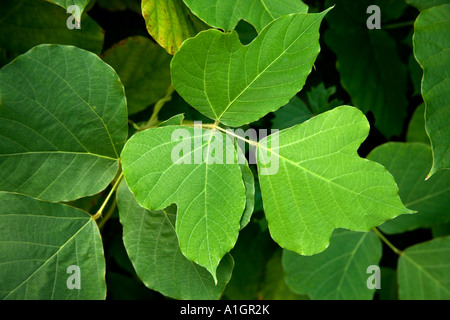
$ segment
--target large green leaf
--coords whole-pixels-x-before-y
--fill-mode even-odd
[[[448,0],[406,0],[407,3],[421,11],[436,6],[444,4],[448,4]]]
[[[20,54],[25,52],[37,45],[50,43],[72,45],[91,51],[98,54],[102,51],[104,37],[102,28],[92,19],[86,15],[82,16],[81,29],[69,29],[66,22],[69,16],[64,9],[47,2],[34,0],[2,0],[2,9],[0,15],[0,46],[10,51]]]
[[[373,1],[365,0],[361,1],[345,0],[328,0],[327,4],[336,4],[336,9],[327,16],[327,21],[331,27],[325,32],[325,42],[335,53],[337,57],[337,66],[341,79],[342,85],[352,98],[352,104],[366,112],[372,111],[375,117],[375,126],[388,138],[394,135],[400,135],[403,128],[403,121],[407,114],[407,68],[400,58],[396,43],[385,30],[369,30],[366,25],[367,16],[366,12],[368,7]],[[403,1],[382,1],[378,3],[382,12],[381,16],[387,21],[398,16],[406,5]]]
[[[68,201],[100,192],[110,183],[117,171],[119,154],[127,137],[127,124],[126,103],[123,86],[112,68],[94,54],[72,46],[50,45],[39,45],[0,70],[0,183],[0,190],[22,193],[41,199],[55,201]]]
[[[318,14],[296,14],[283,16],[267,26],[249,46],[241,45],[237,32],[225,33],[212,29],[201,33],[194,38],[187,40],[171,62],[173,85],[180,95],[195,108],[208,117],[230,126],[240,126],[257,120],[272,111],[276,110],[287,103],[302,88],[320,50],[319,39],[319,31],[320,23],[328,10]]]
[[[176,210],[175,206],[159,211],[150,211],[140,206],[136,201],[125,182],[122,182],[118,189],[117,198],[121,223],[123,227],[123,236],[124,244],[138,276],[146,286],[167,296],[178,299],[219,299],[227,283],[230,279],[233,268],[233,260],[229,254],[222,259],[217,271],[218,284],[215,285],[213,278],[207,270],[188,260],[180,251],[175,230]]]
[[[396,143],[392,142],[380,146],[375,149],[366,157],[383,165],[394,177],[399,188],[399,194],[406,207],[419,212],[413,215],[403,215],[396,218],[385,223],[381,226],[381,230],[386,233],[401,233],[419,228],[423,228],[450,221],[450,172],[440,172],[425,181],[431,162],[431,150],[429,146],[421,143]]]
[[[403,252],[399,259],[397,272],[399,288],[399,298],[403,300],[450,300],[450,237],[443,237],[434,239],[408,248]]]
[[[37,200],[27,196],[13,193],[0,192],[0,299],[26,300],[105,299],[106,295],[105,274],[105,263],[101,237],[96,222],[86,213],[78,209],[65,205]],[[73,271],[68,272],[69,266],[79,266],[79,281],[80,289],[68,287],[67,282],[74,283],[69,278]]]
[[[226,31],[230,31],[234,29],[240,20],[242,19],[252,24],[259,33],[267,24],[282,16],[293,13],[306,13],[309,7],[300,0],[271,0],[267,1],[263,0],[229,0],[225,1],[215,0],[183,0],[192,11],[201,19],[211,26],[222,29]]]
[[[175,54],[186,39],[196,35],[199,31],[209,28],[204,23],[191,13],[189,9],[183,2],[183,0],[142,0],[142,13],[145,20],[148,32],[155,40],[159,44],[170,54]]]
[[[429,173],[430,176],[440,169],[450,169],[450,163],[450,68],[442,67],[450,65],[450,37],[446,34],[450,28],[450,4],[431,8],[422,12],[417,19],[415,23],[414,42],[414,53],[417,60],[423,69],[424,73],[422,81],[422,95],[426,105],[426,112],[425,116],[426,124],[426,129],[431,141],[433,156],[433,165]]]
[[[176,221],[176,229],[181,251],[189,260],[196,262],[210,271],[216,280],[216,269],[223,256],[232,249],[236,242],[244,209],[246,205],[246,192],[240,166],[236,160],[236,149],[230,150],[225,142],[227,137],[216,130],[206,130],[198,128],[174,126],[145,130],[133,136],[127,143],[122,153],[122,163],[125,179],[140,205],[150,210],[161,210],[176,202],[178,209]]]
[[[375,291],[368,288],[366,283],[369,276],[366,272],[367,268],[372,265],[378,265],[380,261],[382,253],[382,244],[376,235],[372,232],[356,232],[344,230],[336,230],[333,234],[329,248],[322,253],[309,257],[301,256],[291,251],[284,250],[283,255],[283,267],[286,273],[286,282],[293,291],[299,294],[306,294],[315,300],[323,300],[327,299],[340,300],[368,300],[372,299]]]
[[[392,176],[380,164],[360,158],[357,153],[358,146],[368,137],[369,124],[362,112],[356,108],[343,106],[321,114],[301,124],[269,136],[258,143],[258,171],[264,207],[272,238],[283,248],[305,255],[315,254],[327,249],[332,231],[336,228],[344,228],[356,231],[367,231],[380,224],[401,214],[412,213],[403,206],[398,194],[398,189]]]
[[[170,64],[171,56],[165,52],[162,48],[147,38],[139,36],[135,36],[126,39],[120,42],[105,52],[103,56],[104,61],[113,67],[118,74],[125,87],[128,109],[128,114],[133,114],[143,110],[147,107],[156,102],[165,95],[170,84]]]

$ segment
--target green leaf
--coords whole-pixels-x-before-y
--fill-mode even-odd
[[[138,204],[126,184],[122,182],[118,189],[117,198],[121,223],[123,227],[123,240],[129,256],[139,277],[148,288],[155,290],[169,297],[179,299],[218,299],[221,295],[231,277],[234,263],[232,258],[228,253],[222,260],[217,271],[218,284],[216,286],[212,277],[207,270],[188,260],[181,252],[179,248],[177,236],[175,231],[176,207],[172,206],[166,209],[157,211],[149,211]]]
[[[183,0],[194,14],[211,26],[217,28],[223,29],[225,31],[229,31],[233,30],[241,19],[251,23],[256,29],[259,32],[267,25],[275,19],[287,14],[296,13],[307,13],[309,7],[300,0],[272,0],[268,1],[262,0],[229,0],[225,1],[215,0]]]
[[[315,114],[319,114],[332,109],[335,107],[342,105],[342,101],[337,100],[329,101],[332,95],[336,94],[336,87],[334,86],[326,88],[323,82],[317,86],[311,88],[311,90],[306,93],[309,104],[311,111]]]
[[[355,232],[344,230],[336,230],[333,234],[329,248],[322,253],[309,257],[301,256],[291,251],[283,250],[283,267],[286,273],[286,282],[293,291],[299,294],[307,294],[314,300],[323,300],[327,299],[338,300],[372,300],[375,290],[367,288],[367,280],[369,276],[366,272],[368,267],[372,265],[378,265],[380,261],[382,253],[382,245],[378,237],[372,232]]]
[[[294,96],[289,103],[278,110],[274,113],[275,117],[272,121],[272,128],[282,130],[280,129],[285,129],[301,123],[309,119],[313,116],[311,112],[306,105],[301,99],[296,96]]]
[[[128,114],[133,114],[143,110],[165,96],[167,89],[171,83],[170,78],[170,64],[171,56],[164,51],[161,47],[154,43],[150,39],[140,36],[135,36],[123,40],[105,52],[102,57],[104,61],[114,68],[124,85],[127,98]]]
[[[450,267],[448,263],[450,260],[450,237],[442,237],[407,248],[399,258],[397,274],[399,287],[399,298],[403,300],[450,300]]]
[[[420,11],[422,11],[429,8],[444,4],[448,4],[448,0],[406,0],[406,1],[409,5],[413,6],[419,10]]]
[[[73,299],[77,300],[94,299],[105,299],[106,295],[105,274],[105,263],[101,237],[96,223],[89,214],[78,209],[65,205],[37,200],[27,196],[13,193],[0,192],[0,265],[0,299],[31,300],[58,300]],[[79,281],[80,289],[69,289],[67,283],[73,284],[71,275],[77,276],[73,271],[68,272],[69,266],[79,266]]]
[[[327,249],[332,231],[336,228],[344,228],[356,231],[367,231],[380,224],[399,215],[412,212],[404,207],[398,195],[398,190],[393,178],[386,169],[377,163],[360,158],[356,151],[369,134],[369,123],[360,110],[346,105],[321,114],[301,124],[269,136],[258,143],[258,171],[265,212],[272,238],[283,248],[305,255],[312,255]]]
[[[169,53],[173,55],[177,52],[185,40],[196,35],[200,31],[209,28],[204,23],[191,13],[189,9],[183,2],[183,0],[142,0],[142,13],[145,20],[146,26],[149,33],[155,40],[160,45]]]
[[[205,267],[216,278],[216,269],[222,257],[234,247],[240,227],[241,219],[246,203],[246,192],[240,166],[235,160],[230,162],[226,159],[236,159],[237,153],[232,144],[232,151],[227,146],[225,135],[215,130],[206,130],[198,128],[174,126],[145,130],[133,136],[127,143],[122,153],[122,167],[127,183],[140,205],[150,210],[161,210],[176,202],[178,209],[176,228],[181,251],[188,259]]]
[[[74,5],[79,7],[80,11],[80,14],[82,14],[91,1],[92,0],[45,0],[48,1],[48,2],[56,4],[65,9],[68,9],[69,7]],[[76,16],[76,19],[80,21],[81,17],[80,16]]]
[[[434,7],[424,11],[420,14],[415,23],[414,42],[414,52],[416,59],[424,70],[424,75],[422,81],[422,95],[426,105],[426,129],[431,141],[433,156],[433,165],[428,175],[431,176],[439,170],[450,168],[450,107],[449,103],[450,97],[450,69],[441,67],[450,65],[450,41],[447,32],[450,28],[450,5],[444,5],[442,6]]]
[[[368,155],[368,159],[382,164],[394,177],[400,190],[399,195],[406,207],[419,212],[413,215],[403,215],[396,218],[383,224],[380,228],[383,232],[390,234],[397,233],[401,233],[419,228],[423,228],[450,221],[450,172],[440,172],[435,175],[426,181],[425,180],[431,161],[431,150],[429,146],[421,143],[400,143],[391,142],[382,145],[376,148]]]
[[[166,126],[177,125],[177,126],[181,125],[184,119],[184,114],[178,114],[162,122],[158,125],[158,127],[162,127]]]
[[[397,44],[385,30],[369,30],[366,25],[367,14],[366,13],[367,7],[373,3],[369,1],[354,1],[342,0],[332,1],[326,2],[336,4],[336,9],[326,18],[330,26],[325,33],[325,42],[335,53],[337,57],[337,66],[341,79],[341,84],[351,97],[353,104],[365,113],[372,111],[375,117],[375,125],[387,138],[401,134],[403,127],[403,121],[407,114],[407,68],[401,60],[397,48]],[[379,3],[383,18],[389,20],[391,13],[391,7],[383,2]],[[392,11],[401,11],[404,4]],[[401,3],[404,1],[391,1],[391,3]]]
[[[434,238],[446,236],[450,235],[450,222],[444,224],[438,225],[431,227],[432,233]]]
[[[318,14],[296,14],[284,16],[269,24],[249,46],[241,45],[237,32],[225,33],[213,29],[200,33],[194,38],[187,40],[173,59],[171,65],[173,85],[180,95],[196,109],[211,119],[218,120],[226,125],[238,127],[253,122],[284,105],[302,88],[320,50],[319,39],[319,29],[321,20],[330,9]]]
[[[126,101],[122,84],[112,68],[94,54],[72,46],[50,45],[40,45],[19,57],[0,70],[0,160],[0,190],[26,194],[39,199],[54,201],[68,201],[97,193],[105,189],[114,177],[118,168],[118,156],[127,137],[127,126]]]
[[[381,272],[381,287],[379,291],[378,290],[379,299],[382,300],[398,300],[398,287],[397,283],[396,270],[386,267],[382,267],[380,268]]]
[[[81,20],[81,29],[76,29],[70,30],[67,26],[67,20],[69,16],[64,9],[44,1],[28,0],[17,1],[15,0],[2,0],[2,10],[0,14],[0,46],[6,49],[20,54],[24,53],[36,45],[49,43],[71,45],[99,54],[102,50],[104,37],[102,28],[93,20],[85,14]]]
[[[414,112],[409,124],[406,137],[406,142],[421,142],[426,144],[430,144],[430,141],[425,129],[425,117],[424,119],[425,111],[425,104],[423,103],[418,106]]]
[[[251,170],[246,160],[244,164],[240,164],[240,168],[242,173],[242,178],[245,186],[246,192],[246,204],[244,212],[241,218],[240,225],[240,229],[245,228],[250,221],[254,210],[255,204],[255,179]],[[245,157],[243,153],[238,148],[238,152],[243,159]]]

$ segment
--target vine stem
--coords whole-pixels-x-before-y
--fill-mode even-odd
[[[377,228],[374,228],[372,229],[377,236],[388,246],[398,255],[402,255],[403,252],[397,248],[388,240],[387,239]]]
[[[123,178],[123,172],[121,172],[121,173],[115,182],[109,193],[105,199],[103,203],[100,208],[95,215],[92,216],[94,220],[96,220],[101,217],[104,209],[110,198],[117,188],[119,184]]]
[[[410,26],[414,25],[414,21],[407,21],[405,22],[395,23],[383,26],[382,28],[385,29],[395,29]]]
[[[102,220],[98,223],[98,227],[101,229],[105,223],[113,214],[117,206],[117,201],[114,197],[113,202]]]
[[[157,123],[158,119],[158,115],[160,111],[165,104],[167,102],[171,100],[172,99],[172,95],[174,91],[174,87],[171,83],[168,88],[165,96],[156,102],[153,112],[149,120],[142,126],[140,128],[141,131],[150,128]]]

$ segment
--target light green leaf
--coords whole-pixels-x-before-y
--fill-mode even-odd
[[[425,104],[423,103],[418,106],[414,112],[409,124],[406,137],[406,142],[421,142],[426,144],[430,144],[430,141],[425,129],[425,117],[424,119],[425,111]]]
[[[403,232],[426,227],[450,221],[450,172],[440,172],[425,181],[426,176],[430,166],[431,160],[431,150],[429,146],[421,143],[398,143],[390,142],[382,145],[374,149],[367,157],[370,160],[375,161],[383,165],[394,177],[400,190],[399,195],[406,207],[419,212],[413,215],[403,215],[398,217],[383,224],[380,228],[383,232],[390,234]]]
[[[128,114],[133,114],[143,110],[165,96],[167,89],[171,83],[170,78],[170,64],[171,56],[165,52],[162,48],[147,38],[140,36],[135,36],[126,39],[120,42],[105,52],[102,57],[104,61],[114,68],[124,85],[127,98]]]
[[[161,210],[176,202],[178,209],[176,228],[181,251],[188,259],[205,267],[216,279],[216,269],[223,256],[232,249],[236,242],[244,209],[246,205],[246,192],[240,167],[236,160],[236,151],[233,144],[231,149],[227,147],[226,136],[218,131],[198,128],[174,126],[145,130],[133,136],[127,143],[122,153],[122,167],[127,183],[140,205],[150,210]]]
[[[119,154],[127,137],[127,125],[126,102],[123,87],[113,69],[94,54],[72,46],[50,45],[39,45],[0,70],[0,168],[0,190],[23,193],[39,199],[54,201],[68,201],[101,192],[111,181],[117,172]]]
[[[302,88],[320,50],[319,39],[319,31],[320,23],[329,9],[319,14],[296,14],[284,16],[269,24],[249,46],[241,45],[237,32],[225,33],[213,29],[200,33],[194,38],[187,40],[173,59],[171,65],[173,85],[179,94],[196,109],[208,117],[230,126],[240,126],[253,122],[286,104]]]
[[[89,214],[78,209],[65,205],[37,200],[27,196],[13,193],[0,192],[0,299],[29,300],[68,300],[105,299],[106,295],[105,272],[105,260],[103,254],[102,240],[96,223]],[[73,288],[69,289],[66,283],[77,284],[76,280],[70,278],[72,274],[76,278],[78,274],[79,278],[80,289]],[[79,266],[78,273],[68,269],[71,266]]]
[[[403,127],[403,122],[407,114],[408,101],[407,96],[407,67],[401,60],[398,52],[396,43],[385,30],[369,30],[366,25],[367,14],[366,10],[373,1],[330,0],[326,3],[336,4],[336,9],[326,17],[330,27],[325,33],[325,42],[337,56],[337,66],[341,79],[341,84],[351,97],[353,104],[365,113],[372,111],[375,117],[375,125],[387,138],[401,134]],[[405,5],[403,1],[384,1],[379,3],[383,18],[388,19],[393,15],[390,4],[400,4],[394,11],[401,12]]]
[[[434,239],[430,241],[418,244],[411,247],[407,248],[399,258],[397,274],[399,287],[399,298],[403,300],[450,300],[450,237],[443,237]]]
[[[233,268],[233,259],[228,253],[222,260],[217,271],[218,284],[215,285],[213,278],[207,270],[188,260],[179,249],[177,236],[175,231],[176,207],[172,206],[166,209],[158,211],[149,211],[138,204],[124,181],[118,187],[117,197],[120,219],[123,229],[123,236],[124,244],[138,276],[148,288],[155,290],[171,298],[191,300],[192,299],[219,299],[227,283],[230,279]]]
[[[251,23],[256,29],[259,32],[267,25],[275,19],[287,14],[296,13],[307,13],[309,7],[300,0],[235,0],[219,1],[221,0],[183,0],[194,14],[211,26],[217,28],[223,29],[225,31],[229,31],[233,30],[241,19]]]
[[[64,9],[44,1],[28,0],[17,1],[15,0],[2,0],[2,9],[0,15],[0,46],[6,49],[19,54],[24,53],[33,47],[40,44],[60,44],[73,45],[86,50],[99,54],[102,50],[104,37],[102,28],[92,19],[85,14],[82,18],[81,25],[81,29],[76,29],[70,30],[67,26],[67,20],[69,16]]]
[[[380,224],[399,215],[412,212],[404,207],[398,195],[398,189],[393,178],[386,169],[377,163],[360,158],[356,151],[369,134],[369,123],[360,110],[346,105],[321,114],[301,124],[269,136],[258,143],[258,171],[264,207],[272,238],[283,248],[305,255],[312,255],[327,249],[333,229],[344,228],[356,231],[367,231]]]
[[[378,265],[380,261],[382,253],[382,245],[378,237],[372,232],[356,232],[344,230],[336,230],[333,234],[329,248],[322,253],[309,257],[301,256],[291,251],[283,250],[283,267],[286,273],[286,282],[293,291],[299,294],[307,294],[312,300],[371,300],[376,290],[367,288],[367,280],[370,275],[367,272],[367,268],[372,265]]]
[[[178,114],[162,122],[158,125],[158,127],[162,127],[166,126],[177,125],[177,126],[181,125],[184,119],[184,114]]]
[[[274,113],[275,117],[272,121],[272,128],[275,129],[279,129],[279,130],[288,128],[297,124],[299,124],[309,119],[313,116],[311,112],[306,105],[301,99],[296,96],[294,96],[289,103],[278,110]]]
[[[209,28],[204,23],[191,13],[189,9],[183,2],[183,0],[142,0],[142,13],[145,20],[147,29],[149,33],[155,40],[162,47],[169,53],[173,55],[177,52],[185,40],[196,35],[200,31]]]
[[[409,5],[413,6],[419,10],[420,11],[422,11],[429,8],[444,4],[448,4],[448,0],[406,0],[406,1]]]
[[[449,89],[450,85],[450,68],[442,67],[450,65],[450,37],[446,34],[450,28],[450,4],[431,8],[422,12],[417,19],[415,23],[414,42],[414,52],[416,59],[424,70],[424,75],[422,81],[422,95],[426,105],[426,113],[425,117],[427,133],[431,140],[433,155],[433,165],[428,175],[431,176],[440,169],[450,169],[450,93]]]

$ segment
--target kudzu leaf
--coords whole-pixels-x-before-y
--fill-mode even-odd
[[[37,200],[27,196],[14,193],[0,192],[0,299],[29,300],[68,300],[105,299],[106,295],[105,272],[105,264],[101,236],[96,223],[89,214],[76,208],[61,204]],[[78,271],[71,270],[70,266],[79,267]],[[67,287],[79,284],[79,289]]]
[[[71,6],[75,5],[76,6],[80,9],[79,13],[82,14],[91,1],[92,0],[45,0],[49,2],[56,4],[65,9],[67,9]],[[76,20],[80,21],[81,17],[82,16],[76,16]],[[77,14],[77,11],[73,13]]]
[[[367,231],[380,224],[399,215],[412,212],[404,207],[398,195],[398,189],[392,176],[380,164],[360,158],[357,153],[358,148],[368,135],[370,126],[367,120],[360,110],[346,105],[321,114],[301,124],[268,136],[258,143],[258,171],[265,213],[272,238],[283,248],[305,255],[312,255],[327,249],[333,229],[344,228],[356,231]]]
[[[329,4],[336,4],[336,9],[326,18],[330,26],[325,33],[325,42],[337,56],[337,66],[341,79],[341,84],[351,97],[352,104],[361,109],[365,113],[371,111],[375,117],[375,127],[381,131],[387,138],[401,134],[403,127],[403,122],[407,114],[408,101],[406,96],[407,90],[407,68],[400,58],[396,43],[385,30],[369,30],[366,25],[367,16],[366,11],[373,1],[329,0]],[[406,6],[403,1],[384,1],[379,3],[383,18],[387,21],[397,16]]]
[[[106,188],[117,172],[119,154],[127,137],[127,125],[126,102],[123,86],[114,70],[94,54],[72,46],[52,45],[41,45],[20,56],[0,70],[0,168],[0,190],[26,194],[39,199],[54,201],[69,201],[95,194]]]
[[[123,236],[124,244],[138,276],[148,288],[155,290],[169,297],[179,299],[218,299],[221,295],[231,277],[234,263],[231,255],[227,254],[221,261],[217,270],[218,285],[215,285],[213,278],[207,270],[193,262],[189,261],[181,252],[179,248],[177,236],[175,231],[176,207],[172,206],[163,210],[151,211],[141,207],[137,202],[125,182],[123,181],[118,188],[117,197],[120,219],[123,229]]]
[[[67,20],[69,16],[63,8],[44,1],[28,0],[17,1],[15,0],[2,0],[2,9],[0,15],[0,46],[10,51],[20,54],[24,53],[36,45],[49,43],[71,45],[99,54],[102,50],[104,37],[103,30],[95,21],[85,14],[82,16],[81,29],[69,29],[67,26]]]
[[[183,2],[183,0],[142,0],[142,13],[145,20],[146,26],[149,33],[159,45],[163,47],[167,52],[173,55],[178,51],[182,43],[187,39],[194,36],[200,31],[209,28],[204,23],[191,13],[189,9]]]
[[[168,126],[142,131],[129,139],[122,153],[122,167],[127,184],[141,206],[150,210],[162,210],[174,203],[177,204],[176,230],[181,251],[188,259],[197,263],[204,267],[216,278],[216,269],[223,256],[232,249],[236,242],[242,217],[246,204],[246,192],[240,166],[236,160],[237,154],[233,144],[225,143],[227,137],[216,130],[206,130],[198,128],[175,126]]]
[[[430,141],[425,129],[425,104],[423,103],[418,106],[414,112],[412,117],[409,123],[406,138],[406,142],[421,142],[426,144],[430,144]]]
[[[262,0],[229,0],[225,1],[215,0],[183,0],[191,11],[208,24],[213,27],[222,29],[225,31],[229,31],[233,30],[241,19],[251,23],[259,33],[267,24],[282,16],[293,13],[307,13],[309,7],[300,0],[272,0],[268,1]]]
[[[425,182],[425,178],[429,170],[432,154],[429,146],[421,143],[397,143],[391,142],[382,145],[374,149],[367,157],[370,160],[375,161],[383,165],[394,177],[399,188],[399,195],[406,207],[418,212],[412,215],[402,215],[383,224],[380,228],[383,232],[391,234],[396,233],[401,233],[419,228],[423,228],[450,221],[450,172],[438,172]]]
[[[450,69],[441,67],[450,65],[450,39],[447,34],[450,27],[450,4],[431,8],[422,12],[417,19],[415,23],[414,42],[414,52],[416,59],[424,70],[422,82],[422,95],[426,105],[426,113],[425,117],[427,134],[430,138],[433,152],[433,165],[428,175],[431,176],[439,170],[450,168],[450,106],[449,102],[450,98]]]
[[[143,110],[165,96],[168,88],[171,83],[170,78],[170,64],[171,56],[160,47],[149,39],[141,36],[134,36],[121,41],[105,52],[102,57],[104,61],[114,68],[124,85],[127,99],[128,111],[129,115],[136,113]]]
[[[448,262],[450,261],[450,237],[443,237],[415,245],[404,250],[399,259],[397,273],[399,289],[399,298],[403,300],[450,300],[450,266]]]
[[[319,29],[321,20],[330,9],[318,14],[295,14],[283,16],[267,26],[252,43],[246,46],[241,45],[237,32],[225,33],[213,29],[202,32],[195,37],[186,41],[180,50],[174,57],[171,64],[172,78],[173,85],[179,94],[196,109],[211,119],[218,120],[226,125],[238,127],[255,121],[286,104],[302,88],[320,50],[319,39]]]
[[[339,229],[334,232],[330,242],[330,246],[325,251],[313,256],[305,257],[291,251],[283,250],[283,267],[286,274],[286,283],[293,291],[299,294],[307,294],[312,300],[372,300],[375,291],[367,288],[367,279],[369,275],[365,272],[369,266],[379,264],[382,254],[382,244],[378,237],[372,232],[356,232]]]
[[[419,10],[422,11],[429,8],[444,4],[448,4],[448,0],[406,0],[406,1],[409,5],[413,6]]]

